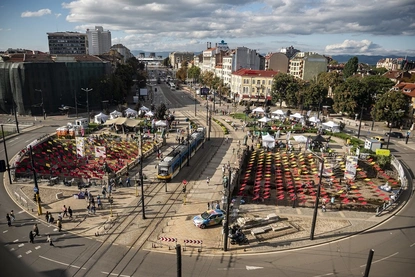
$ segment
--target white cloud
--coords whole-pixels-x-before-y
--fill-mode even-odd
[[[180,50],[201,51],[195,47],[205,47],[207,41],[236,40],[247,46],[251,44],[261,45],[261,40],[265,38],[274,38],[281,41],[288,40],[308,41],[310,36],[343,36],[348,33],[350,38],[354,36],[364,37],[385,36],[415,36],[415,3],[411,0],[392,1],[388,0],[349,1],[339,0],[302,1],[280,0],[212,0],[208,1],[198,0],[143,0],[139,1],[123,0],[106,0],[104,5],[97,5],[96,0],[75,0],[61,5],[68,10],[67,21],[78,24],[77,30],[84,31],[83,27],[99,25],[111,31],[129,35],[124,38],[117,34],[117,41],[132,49],[139,45],[143,49],[156,49],[175,50],[173,46],[185,46]],[[382,48],[378,45],[363,40],[358,43],[351,40],[344,44],[328,45],[326,49],[334,52],[343,49],[358,51],[374,51]],[[285,45],[262,45],[261,49],[274,49]],[[324,51],[324,45],[319,49],[313,51]],[[323,40],[320,44],[329,44]]]
[[[55,16],[57,18],[58,18],[63,14],[59,13],[56,13]]]
[[[378,53],[384,50],[379,45],[375,44],[368,40],[357,41],[353,40],[345,40],[341,43],[337,44],[327,45],[325,49],[326,53],[331,54],[354,53],[364,54],[369,55],[376,53]]]
[[[26,11],[21,14],[21,17],[40,17],[46,15],[51,14],[51,10],[49,9],[40,9],[40,10],[32,12],[33,11]]]

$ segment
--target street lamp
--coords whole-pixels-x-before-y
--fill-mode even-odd
[[[226,215],[224,224],[223,229],[223,236],[224,234],[223,243],[223,250],[226,252],[228,249],[228,245],[229,225],[230,203],[231,189],[231,168],[232,167],[228,166],[228,176],[225,176],[223,180],[224,189],[224,193],[226,201],[225,206],[226,204],[226,210],[225,208]]]
[[[42,209],[40,199],[40,195],[37,178],[36,170],[34,164],[36,163],[34,163],[32,146],[30,146],[29,149],[30,152],[29,152],[31,163],[31,168],[33,172],[34,182],[35,187],[34,188],[35,195],[35,199],[37,203],[38,211],[38,215],[42,215]]]
[[[324,158],[319,156],[313,152],[309,150],[320,162],[320,166],[321,166],[320,170],[319,181],[317,189],[317,193],[316,198],[314,209],[312,222],[310,236],[310,240],[314,240],[314,236],[315,228],[317,217],[319,202],[319,200],[321,192],[321,186],[323,173],[324,167]]]
[[[189,122],[189,126],[185,129],[187,129],[187,137],[188,153],[187,166],[190,166],[191,151],[190,146],[190,134],[189,136],[190,128],[190,120]],[[189,120],[187,119],[186,119],[187,121]]]
[[[86,104],[87,102],[87,110],[88,124],[90,121],[89,106],[89,92],[93,90],[92,88],[82,88],[80,89],[87,93],[87,99]]]
[[[17,113],[17,105],[15,105],[15,103],[12,99],[11,104],[11,110],[12,114],[14,114],[16,126],[16,129],[17,133],[20,133],[18,122]],[[7,100],[5,102],[7,105]]]
[[[360,118],[358,132],[357,136],[358,140],[360,136],[361,127],[363,112],[364,108],[365,109],[362,105],[361,107]]]
[[[142,136],[141,127],[139,130],[139,136],[140,154],[140,174],[141,192],[142,213],[142,219],[146,219],[145,212],[144,197],[144,193],[143,174],[143,162],[144,158],[142,148]]]
[[[43,91],[40,89],[35,89],[36,92],[40,92],[41,94],[41,104],[43,115],[45,121],[46,118],[46,114],[44,106],[44,104]]]

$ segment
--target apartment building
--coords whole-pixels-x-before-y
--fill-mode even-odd
[[[238,102],[249,101],[255,102],[263,104],[271,99],[271,94],[273,79],[280,72],[269,70],[255,70],[243,68],[232,73],[231,82],[231,97],[234,101]]]
[[[88,54],[88,42],[87,35],[82,33],[76,32],[55,32],[53,33],[47,33],[48,37],[49,53],[53,55],[54,54]]]
[[[270,53],[265,56],[265,70],[270,70],[277,71],[285,73],[288,73],[289,67],[289,59],[286,55],[286,54],[279,52],[275,53]]]
[[[183,61],[191,62],[192,61],[194,57],[194,53],[192,52],[173,52],[169,54],[169,58],[171,66],[175,69],[179,69],[180,68]]]
[[[133,57],[135,57],[134,56],[129,49],[122,44],[115,44],[109,49],[117,51],[123,56],[123,63],[124,63],[129,59]]]
[[[87,29],[86,33],[88,40],[88,50],[90,55],[98,55],[109,52],[109,51],[111,47],[111,32],[107,30],[105,32],[102,26],[95,26],[95,29],[91,30],[92,29]]]
[[[318,74],[322,72],[327,72],[327,66],[328,62],[326,57],[313,52],[297,52],[294,56],[290,61],[289,70],[289,74],[306,81],[309,81],[317,78]]]

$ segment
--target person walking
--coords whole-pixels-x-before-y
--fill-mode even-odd
[[[14,212],[12,209],[10,213],[11,221],[14,222],[15,221],[15,217]]]
[[[45,218],[46,222],[50,223],[49,222],[49,211],[46,211]]]
[[[34,243],[34,235],[32,231],[30,231],[29,236],[29,241],[30,243]]]
[[[62,228],[62,221],[59,219],[58,218],[57,223],[58,231],[61,232]]]
[[[6,214],[6,218],[8,225],[8,227],[11,227],[11,219],[8,213]]]
[[[63,210],[63,214],[62,217],[68,216],[67,212],[67,208],[66,205],[63,205],[62,212]]]
[[[70,206],[68,206],[68,209],[69,219],[73,219],[73,212]]]
[[[102,204],[100,196],[97,196],[97,205],[99,209],[102,209]]]
[[[207,177],[207,185],[209,185],[210,181],[210,177]]]
[[[131,178],[127,177],[126,182],[126,186],[129,187],[130,187],[130,179]]]
[[[39,230],[37,224],[34,224],[33,229],[34,237],[39,236]]]
[[[102,195],[105,200],[106,194],[107,192],[106,187],[104,184],[102,187]]]
[[[322,205],[322,212],[326,212],[326,205],[324,202]]]
[[[47,242],[48,242],[50,246],[54,246],[52,239],[49,234],[48,236],[47,234]]]

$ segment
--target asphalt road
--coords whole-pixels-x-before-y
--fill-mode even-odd
[[[375,250],[370,276],[412,276],[415,268],[415,244],[414,203],[410,200],[405,207],[387,221],[364,233],[345,238],[338,241],[308,248],[255,255],[243,254],[237,255],[231,252],[218,255],[208,255],[195,251],[184,251],[182,257],[182,276],[251,276],[257,274],[265,276],[362,276],[370,249]],[[0,252],[2,261],[10,261],[10,265],[14,264],[11,271],[8,265],[2,272],[2,276],[21,276],[28,275],[35,276],[30,270],[40,273],[44,276],[177,276],[176,255],[144,251],[127,251],[124,247],[109,244],[103,245],[93,239],[74,236],[67,233],[58,233],[54,226],[39,225],[42,238],[35,238],[36,245],[28,244],[28,234],[36,220],[15,205],[5,191],[1,177],[0,200],[0,211],[4,215],[1,226],[1,242],[10,253]],[[172,108],[179,108],[183,105],[189,105],[186,110],[193,112],[194,99],[181,91],[172,91],[160,84],[158,91],[154,96],[154,101],[167,103]],[[55,131],[56,127],[46,127],[17,136],[7,141],[9,158],[33,140],[43,134]],[[391,147],[395,155],[399,156],[410,168],[415,169],[415,152],[403,144],[393,143]],[[17,221],[14,227],[8,228],[4,218],[5,213],[13,209],[16,214]],[[46,232],[52,234],[57,247],[51,247],[44,241]],[[199,103],[198,112],[202,122],[207,114]],[[124,256],[122,264],[114,264],[111,260],[117,260]],[[16,265],[16,260],[21,261],[23,266]],[[3,148],[0,155],[4,156]],[[410,195],[404,195],[408,200]]]

